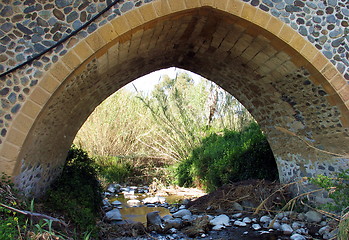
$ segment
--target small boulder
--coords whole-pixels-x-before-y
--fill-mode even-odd
[[[164,228],[167,229],[175,228],[176,229],[180,229],[182,227],[183,223],[182,219],[178,218],[171,218],[173,219],[169,219],[165,221],[164,222]]]
[[[240,218],[242,215],[242,213],[235,213],[237,214],[233,214],[232,217],[235,218]]]
[[[176,218],[181,218],[188,215],[190,216],[193,214],[187,209],[182,209],[174,213],[173,214],[172,216]]]
[[[277,221],[275,221],[270,227],[276,230],[282,229],[281,228],[281,224]]]
[[[159,211],[155,211],[153,212],[147,213],[146,217],[147,221],[147,227],[149,231],[162,231],[164,229],[164,225],[162,224],[162,220],[159,214]]]
[[[261,229],[261,226],[258,224],[252,224],[252,228],[256,231],[257,231]]]
[[[282,230],[284,234],[287,235],[291,235],[293,231],[292,227],[290,225],[286,224],[282,224],[281,227],[281,232]]]
[[[303,223],[302,225],[300,222],[293,222],[292,225],[292,229],[296,230],[302,227],[303,227]]]
[[[243,211],[243,207],[239,204],[240,203],[234,202],[232,206],[232,209],[238,211]]]
[[[320,228],[318,232],[321,236],[325,234],[330,232],[331,228],[329,226],[325,226],[321,228]]]
[[[166,215],[162,217],[163,222],[164,221],[167,221],[168,219],[172,219],[174,218],[170,215]]]
[[[236,220],[235,222],[234,220],[234,225],[237,226],[244,227],[248,225],[246,223],[242,221]]]
[[[218,225],[222,225],[227,226],[231,225],[229,223],[230,220],[228,216],[223,214],[222,214],[218,216],[217,216],[209,222],[211,223],[211,224],[215,226]]]
[[[272,221],[271,217],[267,216],[263,216],[260,218],[260,222],[263,223],[270,223]]]
[[[322,214],[319,213],[315,211],[310,210],[312,211],[308,211],[305,215],[307,221],[310,222],[318,223],[321,222],[322,218]]]
[[[242,222],[243,220],[243,222],[248,224],[252,222],[252,220],[248,217],[244,217],[246,218],[243,218]]]
[[[192,215],[186,215],[182,217],[183,222],[188,223],[192,222],[194,219]]]
[[[108,220],[115,220],[120,221],[122,220],[122,216],[119,210],[120,209],[113,209],[113,210],[106,212],[106,216]]]
[[[216,225],[211,229],[217,231],[224,229],[226,227],[223,225]]]

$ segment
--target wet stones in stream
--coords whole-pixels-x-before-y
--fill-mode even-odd
[[[249,213],[241,205],[236,207],[235,213],[225,214],[221,212],[207,214],[206,212],[195,212],[195,214],[183,204],[168,204],[165,197],[157,196],[150,196],[144,193],[147,188],[142,188],[143,199],[139,199],[131,196],[139,191],[137,188],[122,188],[121,186],[115,188],[114,192],[109,191],[105,196],[109,196],[103,201],[106,212],[106,220],[119,227],[123,225],[131,224],[129,229],[133,229],[133,224],[138,224],[124,218],[120,212],[121,208],[125,208],[125,201],[112,199],[110,197],[116,194],[122,195],[127,199],[139,201],[134,205],[130,204],[131,209],[136,209],[142,207],[148,208],[149,212],[145,214],[144,231],[149,232],[145,235],[139,236],[130,230],[129,234],[125,232],[123,236],[114,239],[137,239],[141,240],[157,238],[158,239],[233,239],[239,240],[248,239],[266,239],[270,240],[283,239],[303,240],[310,239],[330,239],[335,237],[337,231],[329,218],[327,218],[319,213],[311,210],[303,213],[287,212],[271,215],[256,216]],[[160,214],[155,208],[160,206],[167,209],[167,214]],[[189,199],[184,201],[188,203]]]

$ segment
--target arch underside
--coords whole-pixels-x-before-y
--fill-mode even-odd
[[[348,130],[340,121],[341,113],[337,106],[332,104],[330,94],[320,85],[315,82],[316,78],[306,65],[298,64],[295,57],[299,55],[280,40],[273,38],[265,31],[236,17],[208,8],[201,8],[180,13],[159,19],[137,28],[112,41],[84,63],[65,80],[49,101],[38,117],[22,148],[15,171],[17,185],[27,194],[39,195],[60,171],[68,149],[80,127],[98,104],[111,94],[135,79],[156,70],[173,66],[189,70],[215,82],[238,99],[250,112],[261,126],[267,136],[277,162],[281,181],[286,182],[303,177],[321,173],[329,175],[344,168],[346,160],[321,151],[322,150],[344,155],[348,140]]]

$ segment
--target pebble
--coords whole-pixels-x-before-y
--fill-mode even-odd
[[[138,200],[134,199],[132,200],[128,200],[127,203],[129,206],[137,206],[141,205],[141,202]]]
[[[306,238],[305,237],[301,235],[296,233],[297,234],[293,234],[290,238],[292,240],[306,240]]]
[[[112,205],[122,205],[122,203],[120,201],[116,200],[112,202]]]
[[[252,228],[257,231],[258,230],[262,229],[260,228],[262,227],[258,224],[252,224]]]
[[[271,220],[271,217],[267,216],[263,216],[260,218],[260,222],[264,223],[268,223],[271,222],[272,218]]]
[[[282,230],[284,234],[287,235],[291,235],[293,231],[292,227],[290,225],[286,224],[282,224],[281,227],[281,232]]]
[[[240,218],[242,215],[242,213],[235,213],[237,214],[233,214],[232,217],[235,218]]]
[[[280,229],[281,228],[281,224],[279,222],[275,221],[273,225],[271,227],[276,230]]]
[[[292,229],[296,230],[302,227],[302,224],[298,222],[293,222],[292,225]]]
[[[252,222],[252,221],[249,217],[245,217],[244,219],[243,217],[243,222],[248,224]]]
[[[234,202],[232,206],[232,209],[238,211],[243,211],[243,207],[239,204],[240,203]]]
[[[237,226],[244,227],[248,225],[244,222],[237,220],[235,222],[234,220],[234,225]]]
[[[321,228],[320,228],[318,232],[321,236],[325,234],[330,232],[331,228],[329,226],[325,226]]]
[[[211,229],[217,231],[224,229],[226,227],[223,225],[216,225]]]

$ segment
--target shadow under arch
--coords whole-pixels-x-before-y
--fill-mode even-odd
[[[236,97],[251,113],[261,126],[267,136],[278,165],[280,180],[286,182],[302,177],[323,174],[329,175],[346,167],[346,159],[336,157],[317,150],[317,148],[336,153],[343,154],[348,142],[348,110],[339,94],[329,82],[342,78],[337,71],[316,48],[288,26],[264,12],[246,4],[239,5],[233,14],[228,11],[231,1],[220,10],[212,3],[190,9],[182,9],[172,1],[155,1],[115,19],[92,34],[78,44],[49,70],[25,104],[42,101],[42,108],[34,116],[27,133],[18,147],[18,155],[13,157],[12,164],[8,170],[15,179],[16,184],[27,195],[39,196],[59,173],[68,149],[78,130],[96,106],[108,96],[126,84],[143,75],[159,69],[175,66],[197,73],[213,81]],[[21,117],[16,117],[13,127],[21,123]],[[287,129],[298,136],[290,135],[279,129]],[[307,146],[304,142],[309,142],[314,148]],[[13,134],[10,129],[8,138]],[[190,0],[184,7],[188,8]]]

